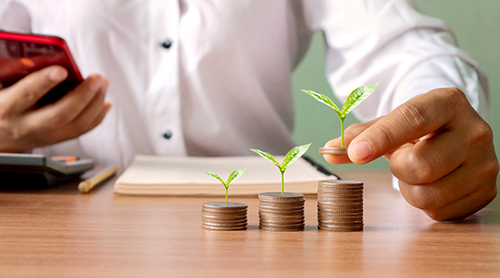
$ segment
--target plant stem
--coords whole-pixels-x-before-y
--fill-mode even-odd
[[[340,118],[341,124],[341,147],[344,148],[344,119]]]
[[[281,175],[282,190],[283,191],[281,192],[283,196],[284,192],[284,171],[281,171],[280,169]]]
[[[225,187],[226,195],[226,204],[228,204],[228,187]]]

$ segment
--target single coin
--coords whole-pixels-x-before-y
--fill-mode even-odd
[[[348,228],[338,227],[327,227],[318,225],[318,229],[327,231],[340,232],[348,232],[361,231],[363,230],[363,226],[359,227]]]
[[[229,210],[216,210],[212,209],[202,208],[202,212],[218,214],[235,215],[245,214],[247,213],[247,209]]]
[[[319,185],[324,186],[359,186],[363,185],[363,182],[359,181],[349,180],[322,180],[318,182]]]
[[[347,148],[343,147],[322,147],[320,148],[318,153],[322,155],[347,155]]]
[[[262,226],[277,227],[294,227],[304,225],[304,221],[298,222],[299,223],[294,223],[284,224],[280,223],[262,222],[260,220],[259,224]]]
[[[296,201],[288,201],[284,202],[268,201],[261,200],[260,199],[259,204],[269,206],[274,206],[287,207],[302,206],[306,203],[305,202],[304,200]]]
[[[362,203],[363,201],[363,197],[361,196],[344,196],[340,195],[334,196],[322,196],[318,195],[318,202],[329,203],[333,203],[337,202],[344,203]]]
[[[279,214],[265,213],[259,212],[259,217],[266,219],[273,219],[277,218],[282,219],[302,219],[305,217],[303,213],[297,214]]]
[[[326,215],[318,214],[318,221],[335,220],[346,221],[359,220],[363,220],[363,215],[337,215],[333,216],[333,215],[328,216]]]
[[[247,218],[239,219],[219,219],[203,218],[202,216],[202,222],[219,223],[236,223],[247,222]]]
[[[243,203],[237,202],[228,202],[227,204],[224,202],[207,202],[202,205],[205,208],[211,209],[228,210],[241,209],[245,208],[245,210],[248,206],[248,205]]]
[[[317,216],[318,220],[332,220],[336,219],[341,220],[343,219],[348,220],[354,219],[361,220],[363,219],[363,214],[353,215],[346,215],[336,214],[338,215],[330,214],[331,215],[325,214],[318,214]]]
[[[326,201],[324,200],[320,200],[317,202],[317,206],[320,207],[330,208],[339,207],[358,207],[356,206],[362,207],[363,205],[363,203],[361,199],[357,199],[353,201],[345,200],[330,200]]]
[[[337,195],[337,194],[344,195],[356,195],[363,194],[363,188],[358,189],[332,188],[325,189],[325,188],[318,187],[318,191],[317,192],[318,194]]]
[[[246,213],[242,214],[226,214],[212,213],[202,212],[201,215],[202,217],[218,219],[237,219],[246,218],[247,216],[247,214]]]
[[[304,226],[305,222],[301,222],[285,223],[264,222],[262,222],[261,220],[259,223],[260,226],[267,227],[276,227],[289,228],[300,227]]]
[[[351,187],[351,188],[346,187],[330,188],[326,188],[318,186],[318,191],[316,191],[320,194],[363,194],[363,189],[362,187],[356,188]]]
[[[274,215],[277,217],[287,216],[291,216],[304,215],[305,210],[288,211],[276,211],[264,210],[260,209],[259,212],[259,213],[268,215],[272,216]]]
[[[318,215],[320,215],[323,217],[330,217],[347,215],[352,216],[359,215],[363,215],[363,210],[359,210],[341,211],[334,211],[322,210],[318,210]]]
[[[246,219],[241,221],[235,222],[227,222],[209,221],[202,221],[202,224],[204,224],[212,226],[237,226],[246,225],[247,223]]]
[[[232,224],[236,224],[240,223],[247,222],[247,219],[230,220],[223,220],[215,219],[217,220],[212,219],[202,218],[202,222],[211,223],[215,223]]]
[[[268,231],[279,232],[289,232],[298,231],[302,231],[304,230],[304,226],[300,227],[286,228],[275,227],[263,226],[259,226],[260,229]]]
[[[207,213],[203,212],[202,211],[201,216],[205,218],[216,219],[224,219],[228,220],[237,219],[246,219],[247,217],[247,215],[246,214],[238,215],[217,214]]]
[[[327,197],[318,195],[318,202],[329,203],[362,203],[362,197],[356,196],[356,197],[336,196],[329,196]]]
[[[292,211],[303,210],[304,208],[303,204],[302,206],[287,207],[273,206],[259,205],[259,209],[267,210],[272,211]]]
[[[343,195],[356,194],[363,194],[363,188],[328,188],[318,187],[318,189],[317,193],[320,194],[335,194],[333,195],[339,194]]]
[[[267,209],[272,210],[296,210],[303,209],[305,205],[304,204],[291,206],[272,205],[265,204],[259,204],[259,208]]]
[[[236,224],[220,223],[216,223],[202,222],[203,227],[204,226],[213,227],[239,227],[246,226],[247,224],[247,222],[244,222]]]
[[[348,209],[342,208],[344,209],[335,208],[331,209],[318,207],[318,213],[329,214],[348,214],[359,213],[363,213],[363,208],[352,208]]]
[[[202,228],[208,230],[226,231],[239,230],[243,230],[247,229],[247,226],[237,227],[215,227],[202,225]]]
[[[293,211],[300,210],[304,209],[304,206],[286,207],[281,207],[275,206],[277,207],[271,206],[258,205],[260,209],[276,211]]]
[[[318,211],[331,212],[361,212],[363,211],[363,207],[362,205],[348,206],[349,205],[341,206],[333,206],[319,205],[318,207]]]
[[[358,224],[362,224],[363,222],[363,220],[362,219],[354,220],[339,220],[335,219],[329,220],[319,219],[317,220],[321,222],[322,223],[328,224],[343,225]]]
[[[345,220],[354,219],[363,219],[363,215],[362,214],[356,215],[332,215],[318,214],[318,220],[322,220],[341,219],[347,219]]]
[[[260,227],[277,228],[287,229],[292,228],[299,228],[304,227],[304,223],[297,223],[281,224],[277,224],[273,225],[273,223],[258,222]]]
[[[234,221],[238,220],[247,219],[247,216],[245,215],[240,216],[236,217],[231,217],[219,216],[207,215],[203,214],[201,215],[202,219],[218,221]]]
[[[318,212],[318,216],[325,217],[325,218],[329,217],[344,216],[361,216],[363,215],[363,211],[362,210],[352,211],[327,211],[319,210]]]
[[[318,199],[325,200],[359,200],[359,202],[362,202],[363,200],[363,195],[324,195],[318,194],[317,197]]]
[[[301,217],[303,216],[305,211],[304,209],[291,211],[275,211],[261,210],[260,208],[259,213],[259,215],[266,217]]]
[[[281,194],[281,192],[266,192],[258,194],[259,199],[270,200],[289,200],[287,201],[294,200],[304,200],[305,198],[303,194],[297,193],[288,192],[284,192],[284,194]]]
[[[304,223],[305,219],[273,219],[259,218],[259,221],[262,223],[281,224],[293,224]]]
[[[294,211],[303,210],[304,208],[304,206],[286,207],[279,207],[267,206],[259,205],[259,209],[267,210],[272,211]]]

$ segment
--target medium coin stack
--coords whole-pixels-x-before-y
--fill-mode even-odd
[[[319,181],[318,192],[318,199],[317,203],[318,207],[318,228],[323,230],[336,231],[359,231],[363,230],[363,182],[358,181],[340,180],[327,180],[323,181]]]
[[[303,194],[286,192],[282,195],[281,192],[267,192],[258,194],[259,200],[259,227],[264,230],[271,231],[299,231],[304,230],[305,219],[304,210],[305,199]]]
[[[208,202],[202,204],[202,228],[209,230],[227,231],[234,230],[243,230],[247,228],[247,205],[243,203],[235,202],[230,202],[226,204],[225,202]]]

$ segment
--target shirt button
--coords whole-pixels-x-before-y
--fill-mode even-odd
[[[173,135],[172,131],[168,130],[169,131],[166,131],[163,135],[164,138],[168,140],[171,139],[172,135]]]
[[[173,43],[171,39],[167,38],[166,40],[161,43],[161,46],[166,49],[169,49],[172,45]]]

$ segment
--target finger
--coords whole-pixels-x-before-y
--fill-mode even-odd
[[[26,125],[31,128],[50,129],[63,127],[75,120],[89,104],[99,92],[103,92],[107,87],[107,80],[98,75],[91,75],[73,90],[68,93],[56,102],[42,107],[26,115]]]
[[[5,89],[5,93],[2,108],[2,114],[7,115],[19,114],[30,108],[43,96],[53,88],[67,78],[68,74],[67,70],[64,67],[55,65],[34,72],[28,75],[13,85]]]
[[[426,184],[414,185],[408,184],[402,181],[399,181],[400,190],[404,198],[413,206],[423,210],[434,211],[447,206],[461,199],[466,196],[478,191],[489,190],[496,189],[496,174],[498,170],[498,163],[494,160],[487,158],[488,163],[484,163],[480,164],[471,162],[462,165],[453,172],[434,182]]]
[[[362,132],[379,120],[379,118],[374,120],[363,123],[353,124],[346,128],[344,135],[344,144],[347,148],[351,141]],[[328,162],[332,164],[347,164],[352,163],[347,155],[323,155],[324,159]],[[328,141],[325,145],[325,147],[341,147],[341,137],[339,137]]]
[[[390,156],[390,167],[393,174],[401,181],[411,184],[422,184],[434,182],[457,168],[475,151],[467,148],[463,141],[456,138],[465,138],[461,129],[453,129],[453,130],[445,131],[428,138],[421,140],[414,144],[409,143],[393,152]]]
[[[104,93],[99,92],[81,114],[72,122],[69,125],[74,132],[74,134],[79,135],[84,133],[88,131],[94,127],[93,125],[95,122],[96,118],[98,118],[104,109]]]
[[[105,116],[111,108],[111,103],[102,103],[103,98],[99,97],[96,97],[95,103],[91,104],[76,120],[67,126],[54,132],[56,136],[60,138],[65,138],[64,140],[75,138],[91,130],[101,123]]]
[[[497,194],[497,190],[496,186],[491,188],[486,188],[472,193],[446,206],[439,208],[435,209],[425,210],[424,211],[428,216],[437,221],[454,220],[462,219],[467,217],[480,210],[490,203],[495,198]]]
[[[457,117],[462,117],[457,111],[467,110],[465,105],[470,105],[464,95],[460,90],[451,88],[433,90],[423,95],[415,97],[407,102],[398,107],[371,126],[354,139],[351,143],[348,152],[349,157],[354,163],[361,164],[365,164],[399,147],[404,144],[435,131],[449,128],[453,126]]]

